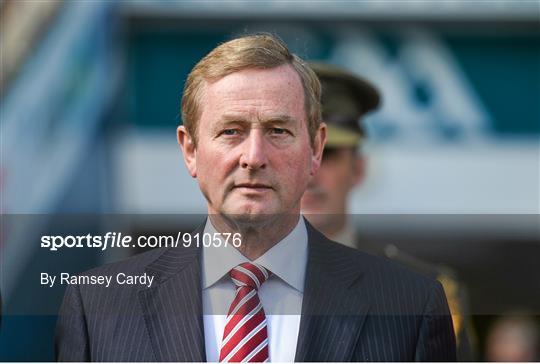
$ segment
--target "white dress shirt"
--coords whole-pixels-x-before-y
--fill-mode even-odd
[[[271,362],[294,362],[300,322],[305,275],[307,260],[307,232],[304,220],[301,216],[298,223],[291,233],[255,261],[269,270],[273,273],[270,277],[260,288],[258,292],[262,305],[266,314],[269,345],[269,358]],[[203,247],[202,256],[202,286],[203,318],[206,354],[207,362],[218,362],[220,349],[228,310],[234,298],[236,287],[228,275],[229,271],[236,266],[249,260],[230,244],[232,237],[227,247]],[[216,231],[208,218],[204,232],[212,234]]]

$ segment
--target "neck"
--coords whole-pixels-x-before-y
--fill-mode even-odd
[[[336,236],[339,236],[346,227],[347,223],[347,215],[344,213],[312,213],[304,211],[304,216],[315,228],[321,232],[327,237],[334,240]]]
[[[283,239],[293,230],[298,223],[300,216],[299,214],[291,215],[287,214],[283,215],[277,215],[260,220],[254,221],[250,219],[245,220],[219,214],[208,215],[211,222],[217,232],[224,233],[240,234],[241,238],[241,243],[239,247],[235,247],[239,252],[252,261],[257,259]]]
[[[346,224],[346,222],[344,218],[339,218],[341,219],[337,219],[334,223],[330,224],[327,225],[320,229],[320,231],[330,239],[334,239],[342,233],[345,228]]]

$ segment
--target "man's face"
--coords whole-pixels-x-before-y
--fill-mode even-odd
[[[300,210],[300,199],[306,188],[309,179],[317,170],[320,163],[325,130],[323,125],[319,131],[313,148],[312,148],[307,127],[303,88],[299,76],[290,66],[285,65],[267,70],[249,69],[233,73],[213,83],[206,83],[203,93],[198,131],[198,142],[196,147],[183,128],[179,126],[178,135],[188,169],[193,177],[197,177],[200,188],[208,201],[208,214],[221,214],[229,216],[241,215],[250,219],[269,214],[298,214]]]
[[[302,200],[302,212],[309,216],[311,222],[317,227],[318,225],[333,221],[335,217],[346,214],[348,196],[350,192],[359,182],[363,174],[363,160],[357,156],[355,150],[352,148],[330,148],[324,151],[323,161],[319,170],[316,175],[312,178]]]

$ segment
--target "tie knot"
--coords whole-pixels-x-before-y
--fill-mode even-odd
[[[271,272],[259,264],[246,262],[248,263],[243,263],[233,268],[229,273],[232,280],[237,287],[242,287],[246,286],[257,290],[268,278],[271,274]]]

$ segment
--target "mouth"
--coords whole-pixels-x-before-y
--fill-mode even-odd
[[[241,183],[239,184],[235,184],[233,188],[236,189],[247,190],[245,191],[262,192],[267,191],[273,189],[270,185],[259,183]]]

